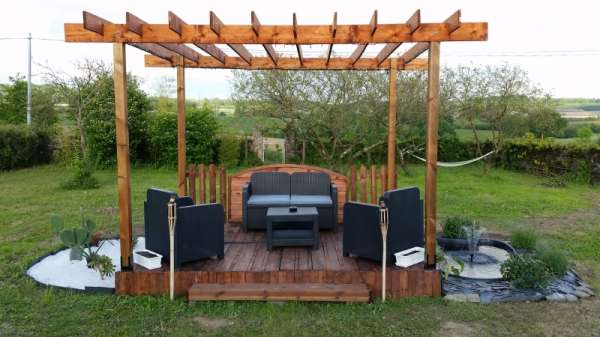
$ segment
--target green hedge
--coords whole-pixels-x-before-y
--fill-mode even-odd
[[[34,130],[25,125],[0,125],[0,170],[8,170],[29,167],[36,165],[49,163],[52,158],[51,138],[49,134],[43,131]]]
[[[600,146],[593,144],[581,144],[575,143],[565,144],[561,144],[551,140],[543,140],[537,139],[523,138],[512,140],[504,145],[500,152],[495,158],[496,164],[505,168],[510,169],[546,175],[556,175],[564,177],[565,179],[592,183],[592,184],[600,182]]]
[[[217,138],[218,124],[215,118],[209,112],[191,110],[186,115],[186,161],[189,163],[216,163],[219,143]],[[158,166],[175,166],[177,163],[177,117],[176,113],[170,112],[161,112],[151,115],[148,129],[149,151],[150,149],[149,162]]]

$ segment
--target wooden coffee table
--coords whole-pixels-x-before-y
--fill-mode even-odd
[[[275,246],[311,246],[315,249],[319,248],[319,235],[318,212],[316,207],[297,207],[296,212],[291,212],[289,207],[268,207],[266,218],[267,222],[267,248],[269,251]]]

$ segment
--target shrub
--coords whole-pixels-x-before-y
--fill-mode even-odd
[[[453,217],[449,217],[446,221],[443,227],[443,232],[445,237],[452,238],[465,238],[466,236],[463,228],[468,227],[472,227],[474,223],[472,219],[467,217],[455,216]]]
[[[501,265],[501,272],[504,278],[509,281],[515,288],[522,289],[537,289],[544,288],[548,283],[552,277],[552,275],[545,264],[540,260],[536,258],[534,254],[514,254]]]
[[[40,130],[35,130],[25,125],[0,125],[0,170],[9,170],[28,167],[48,163],[52,160],[51,137],[47,132]]]
[[[535,249],[537,240],[535,232],[531,230],[514,230],[511,235],[511,245],[516,249],[524,249],[532,251]]]
[[[188,163],[203,163],[207,164],[216,162],[218,141],[216,135],[218,128],[218,124],[215,118],[209,112],[192,110],[186,114],[186,158]],[[177,117],[175,113],[171,112],[160,112],[151,117],[148,130],[150,146],[150,162],[159,166],[175,166],[177,162]]]
[[[92,163],[88,160],[84,159],[76,159],[75,166],[75,170],[73,176],[69,179],[61,184],[61,187],[68,190],[72,190],[81,189],[81,190],[94,189],[99,187],[99,183],[93,175],[93,167]]]
[[[538,247],[537,252],[537,256],[539,260],[543,262],[549,271],[551,273],[556,276],[560,276],[564,275],[567,271],[568,267],[568,261],[565,255],[562,251],[557,250],[546,247]]]
[[[240,159],[240,142],[238,138],[233,135],[225,135],[220,138],[219,144],[219,149],[218,153],[219,161],[222,164],[227,168],[234,167],[238,166]]]

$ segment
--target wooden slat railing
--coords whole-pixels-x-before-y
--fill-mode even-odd
[[[382,165],[378,168],[375,164],[368,167],[362,164],[358,169],[355,165],[351,165],[349,170],[348,177],[347,201],[357,201],[374,204],[378,204],[378,199],[384,192],[388,190],[387,181],[387,170],[385,165]]]
[[[187,178],[187,187],[188,195],[191,197],[195,204],[202,204],[207,202],[214,203],[219,202],[224,208],[226,213],[228,212],[227,181],[228,181],[225,167],[223,165],[217,166],[213,164],[208,165],[202,164],[190,164],[188,168],[186,176]]]

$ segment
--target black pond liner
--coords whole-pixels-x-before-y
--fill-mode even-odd
[[[438,246],[443,250],[448,251],[461,251],[469,249],[469,243],[467,239],[460,239],[450,238],[438,236],[437,241]],[[478,245],[490,246],[502,249],[508,252],[512,255],[516,254],[517,252],[509,243],[501,240],[481,238]],[[466,277],[462,276],[455,276],[460,278],[472,280],[491,281],[496,281],[503,280],[503,278],[490,278],[486,279]]]
[[[78,293],[101,294],[115,294],[115,288],[103,287],[86,287],[83,289],[79,289],[47,284],[38,281],[26,273],[28,270],[36,264],[40,262],[47,257],[56,254],[61,251],[68,249],[66,246],[62,246],[57,249],[51,251],[37,258],[29,264],[27,266],[25,269],[25,275],[34,282],[35,285],[39,287],[44,289],[51,288],[63,290],[70,291]],[[120,236],[116,235],[118,236],[104,238],[101,240],[118,240]]]

